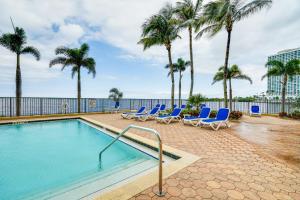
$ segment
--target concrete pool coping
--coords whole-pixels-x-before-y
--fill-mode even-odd
[[[97,192],[88,196],[88,199],[92,198],[99,200],[111,200],[115,199],[122,200],[128,199],[158,183],[158,170],[152,170],[141,175],[128,180],[125,180],[120,183],[116,184],[104,191]],[[171,162],[167,162],[163,164],[163,179],[164,179],[174,174],[180,170],[190,165],[200,159],[200,157],[193,154],[182,151],[169,146],[163,145],[164,155],[169,157],[176,156],[177,158]],[[99,127],[107,130],[115,134],[121,133],[122,129],[117,128],[110,125],[105,124],[85,116],[75,115],[71,116],[56,117],[41,117],[35,118],[33,117],[19,120],[13,119],[2,122],[0,120],[0,124],[9,124],[42,121],[62,120],[67,119],[80,119]],[[127,139],[131,140],[145,146],[145,148],[157,149],[157,142],[134,134],[129,131],[125,134]]]

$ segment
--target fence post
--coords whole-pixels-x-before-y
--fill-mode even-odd
[[[247,104],[247,113],[250,114],[250,101],[248,101]]]
[[[10,117],[12,117],[12,97],[10,97]]]
[[[267,102],[267,114],[269,114],[269,100],[267,99],[266,98]]]
[[[42,104],[43,104],[43,100],[44,99],[40,98],[40,115],[44,114],[43,113]]]

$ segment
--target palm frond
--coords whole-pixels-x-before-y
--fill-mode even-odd
[[[284,63],[280,61],[275,60],[272,60],[268,61],[265,65],[266,67],[270,67],[269,66],[278,68],[283,69],[284,67]]]
[[[68,52],[69,48],[64,46],[60,46],[61,47],[57,47],[55,50],[55,54],[58,55],[60,54],[67,55],[67,50]]]
[[[123,97],[123,93],[116,88],[112,88],[111,90],[110,88],[109,95],[109,99],[114,99],[112,100],[116,102],[118,101]]]
[[[81,66],[85,68],[89,70],[88,71],[89,75],[91,72],[94,78],[96,74],[96,70],[95,67],[96,63],[94,59],[92,58],[85,58],[82,62],[81,64],[83,65]]]
[[[21,50],[21,54],[29,54],[33,55],[36,59],[36,60],[40,60],[41,55],[40,54],[39,50],[36,48],[32,46],[28,46],[26,47]]]
[[[249,76],[245,75],[242,74],[237,76],[232,77],[232,79],[246,80],[248,80],[250,83],[251,84],[254,82],[252,80]]]
[[[172,5],[168,4],[160,10],[159,14],[153,16],[147,19],[146,21],[142,26],[142,37],[138,43],[143,45],[144,49],[145,50],[155,45],[163,45],[167,46],[168,45],[174,40],[180,37],[178,34],[179,31],[178,22],[174,17],[173,19],[173,10]]]
[[[79,68],[75,66],[72,68],[72,70],[71,77],[74,78],[75,74],[78,73]]]
[[[89,49],[89,45],[87,43],[83,43],[80,48],[80,51],[83,58],[84,56],[84,55],[88,54]]]
[[[8,34],[3,34],[0,38],[0,45],[4,47],[13,52],[15,52],[15,49],[13,45],[13,34],[6,33]]]
[[[239,21],[243,19],[243,18],[247,18],[250,15],[264,8],[268,8],[271,7],[273,1],[271,0],[253,0],[253,1],[245,5],[238,10],[233,17],[234,19],[234,21]]]
[[[220,72],[217,72],[213,78],[213,80],[212,85],[216,83],[217,82],[224,80],[224,72],[222,71],[218,71]]]
[[[26,43],[26,36],[25,32],[22,28],[16,27],[15,32],[16,33],[10,33],[2,34],[2,36],[0,38],[0,45],[6,48],[15,53],[20,54],[22,48]]]
[[[262,80],[267,77],[274,76],[279,76],[283,75],[283,73],[281,69],[277,67],[272,67],[271,69],[270,67],[265,75],[263,75],[261,80]]]
[[[296,75],[300,75],[300,60],[298,59],[295,59],[288,61],[285,66],[286,70],[286,74],[287,74],[292,77],[292,76]]]
[[[49,67],[51,67],[58,64],[64,65],[66,62],[67,58],[63,57],[58,57],[56,58],[51,60],[49,64]]]
[[[202,34],[209,33],[209,37],[212,37],[216,35],[222,28],[223,27],[222,24],[218,23],[214,24],[213,24],[206,27],[201,30],[197,33],[195,38],[198,39],[202,37],[204,35]]]

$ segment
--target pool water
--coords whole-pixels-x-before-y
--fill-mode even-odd
[[[63,120],[43,122],[37,122],[14,125],[0,125],[0,200],[10,200],[30,198],[35,196],[41,198],[38,194],[45,195],[54,194],[54,191],[77,184],[82,181],[95,177],[100,177],[110,173],[120,174],[120,170],[145,162],[147,164],[146,168],[154,167],[157,163],[156,159],[143,152],[136,149],[120,141],[118,141],[108,149],[102,156],[102,165],[100,169],[99,165],[98,154],[107,144],[113,140],[112,137],[80,120]],[[145,166],[132,170],[136,174],[140,173],[145,170]],[[115,183],[127,177],[113,177]],[[103,187],[108,187],[104,183]]]

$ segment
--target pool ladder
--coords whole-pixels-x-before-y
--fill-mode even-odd
[[[101,167],[102,161],[102,154],[121,137],[127,132],[131,129],[136,129],[141,130],[152,133],[156,136],[158,142],[159,164],[159,171],[158,176],[159,174],[158,186],[158,190],[155,194],[161,197],[165,195],[165,192],[163,192],[162,187],[162,153],[163,155],[162,143],[160,135],[156,130],[144,127],[134,125],[130,125],[122,131],[115,139],[104,148],[100,151],[99,155],[99,159],[100,165]]]

